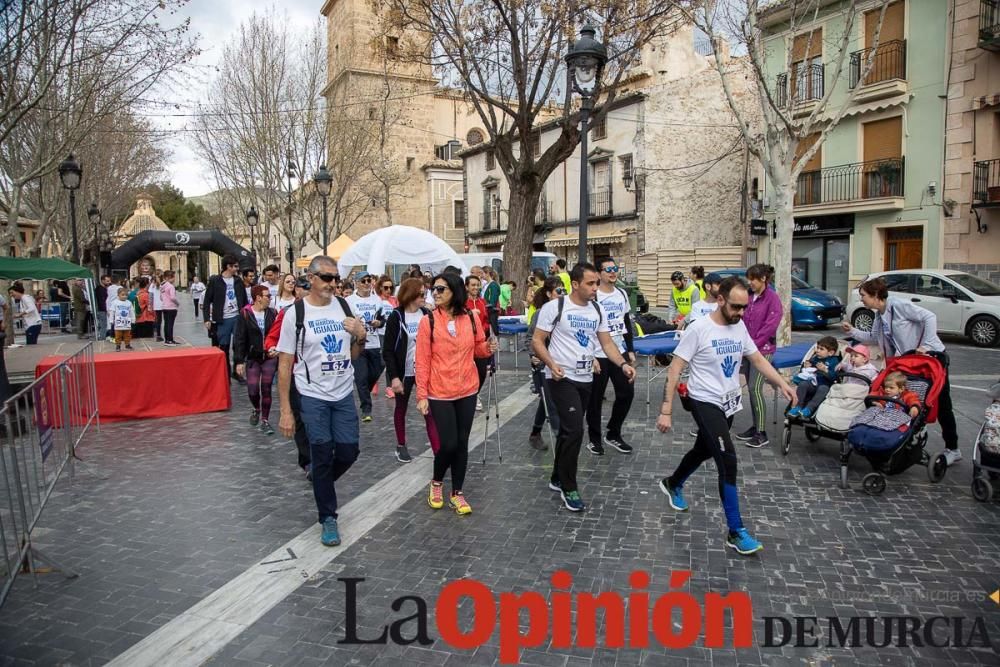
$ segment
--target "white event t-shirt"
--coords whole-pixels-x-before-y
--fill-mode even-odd
[[[612,293],[607,293],[598,288],[596,300],[603,308],[607,322],[608,330],[620,351],[624,354],[626,347],[624,338],[626,331],[625,315],[630,311],[630,304],[620,288],[614,287]],[[599,358],[607,358],[603,350],[598,344],[595,356]]]
[[[717,309],[718,305],[716,301],[699,300],[692,305],[686,320],[689,326],[694,321],[712,313]]]
[[[266,285],[269,291],[272,303],[276,302],[278,297],[279,289],[280,285],[276,283],[275,284],[265,281],[261,284]]]
[[[566,378],[580,382],[591,382],[593,378],[593,360],[599,344],[597,336],[598,332],[609,332],[607,317],[599,313],[600,305],[595,302],[588,302],[582,306],[575,304],[568,295],[547,302],[539,311],[536,328],[550,334],[549,352],[554,362],[563,369]],[[563,310],[558,322],[553,325],[558,313],[559,300],[563,301]],[[551,370],[546,367],[545,372],[546,378],[551,379]]]
[[[26,328],[37,325],[42,324],[42,319],[38,311],[34,298],[27,294],[23,294],[20,299],[20,303],[18,308],[18,312],[23,314],[23,320]]]
[[[691,399],[720,406],[728,417],[742,409],[739,371],[743,357],[758,351],[742,320],[734,325],[719,326],[711,317],[702,317],[687,327],[674,354],[689,363],[688,393]]]
[[[134,321],[134,306],[129,300],[120,300],[116,298],[111,304],[109,310],[110,311],[114,330],[119,331],[129,331]]]
[[[257,324],[263,335],[265,330],[266,316],[267,310],[259,312],[255,310],[252,310]]]
[[[367,334],[365,349],[381,349],[380,336],[378,330],[373,327],[370,322],[381,319],[384,324],[384,318],[381,314],[384,310],[388,312],[385,302],[373,292],[366,297],[362,297],[356,292],[346,299],[356,317],[364,322]]]
[[[425,315],[421,309],[413,313],[405,312],[405,325],[408,338],[405,366],[405,377],[415,377],[415,357],[417,333],[419,324]]]
[[[230,319],[236,317],[238,313],[238,303],[236,298],[235,285],[236,280],[235,277],[223,277],[223,279],[226,289],[223,311],[223,319]],[[242,280],[239,285],[242,287]]]
[[[315,306],[304,300],[304,327],[301,332],[300,347],[296,350],[296,308],[289,308],[285,314],[277,347],[278,352],[292,354],[300,353],[301,358],[293,367],[296,389],[303,395],[326,401],[337,401],[351,395],[354,385],[354,374],[351,358],[351,334],[344,329],[345,314],[337,300],[333,299],[330,304],[321,307]]]

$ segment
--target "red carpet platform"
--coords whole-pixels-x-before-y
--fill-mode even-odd
[[[95,368],[100,422],[112,422],[204,413],[225,410],[232,406],[224,353],[217,348],[201,347],[151,352],[127,351],[95,354]],[[62,356],[50,356],[41,360],[36,367],[36,377],[58,363]]]

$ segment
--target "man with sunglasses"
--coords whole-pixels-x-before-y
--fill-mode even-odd
[[[247,304],[247,293],[237,275],[239,264],[237,257],[226,254],[221,261],[222,269],[221,273],[210,278],[205,294],[203,313],[203,319],[214,345],[222,349],[226,357],[227,378],[235,375],[230,367],[230,344],[235,328],[237,315]]]
[[[336,282],[336,264],[329,256],[316,256],[309,265],[310,289],[306,296],[284,312],[278,344],[279,362],[280,432],[288,438],[295,434],[295,420],[291,400],[292,376],[300,397],[300,416],[304,425],[310,448],[313,490],[322,529],[321,541],[326,547],[340,544],[335,483],[353,464],[359,455],[359,434],[357,414],[352,396],[353,382],[352,360],[358,358],[365,346],[365,326],[351,314],[346,301],[334,297]]]
[[[634,398],[634,387],[619,367],[611,362],[602,349],[598,348],[595,353],[596,372],[594,376],[587,413],[589,441],[588,449],[593,455],[602,456],[605,452],[602,436],[602,406],[606,388],[610,379],[614,388],[615,398],[607,428],[607,444],[623,454],[631,454],[634,448],[623,440],[621,430]],[[619,268],[613,258],[607,257],[599,260],[600,282],[596,294],[596,300],[604,310],[610,335],[621,354],[634,366],[635,361],[630,306],[627,294],[617,284]]]
[[[668,496],[670,506],[677,511],[687,511],[688,505],[682,493],[683,485],[690,475],[708,459],[714,460],[719,476],[719,491],[728,527],[727,544],[742,555],[752,554],[764,548],[744,527],[740,512],[737,488],[737,459],[730,432],[734,414],[742,408],[739,370],[744,357],[794,405],[796,401],[795,391],[759,351],[742,320],[749,301],[748,289],[737,277],[729,277],[722,281],[716,298],[718,306],[714,312],[697,320],[687,328],[668,370],[664,396],[656,426],[662,434],[672,428],[673,397],[684,368],[690,367],[687,404],[698,427],[697,438],[693,446],[684,456],[672,475],[661,480],[658,487]]]
[[[354,375],[359,397],[363,422],[371,422],[372,403],[371,394],[384,368],[379,331],[384,325],[383,311],[388,310],[387,305],[380,296],[373,292],[373,285],[378,278],[363,270],[355,273],[355,292],[346,299],[357,318],[364,322],[367,334],[367,340],[364,351],[354,362]]]

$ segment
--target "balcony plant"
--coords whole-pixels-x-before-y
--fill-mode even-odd
[[[896,186],[898,182],[900,172],[899,165],[894,162],[883,162],[877,166],[877,173],[879,174],[880,186],[880,196],[887,197],[896,195],[897,190]]]

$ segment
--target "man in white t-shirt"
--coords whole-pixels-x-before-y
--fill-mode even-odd
[[[729,530],[727,544],[743,555],[750,555],[764,547],[745,530],[740,514],[737,490],[737,458],[730,433],[733,417],[741,408],[742,393],[739,370],[744,356],[770,382],[779,388],[793,406],[796,402],[795,391],[758,350],[741,319],[750,299],[747,289],[735,276],[721,281],[716,299],[719,308],[689,326],[674,353],[674,358],[668,370],[664,396],[656,426],[662,434],[672,428],[673,396],[685,366],[691,365],[687,393],[691,413],[698,427],[697,439],[671,476],[661,480],[659,486],[669,499],[670,507],[685,512],[689,506],[682,493],[683,482],[706,460],[713,459],[719,474],[719,490]]]
[[[279,280],[281,276],[280,268],[276,265],[272,264],[266,266],[262,272],[261,284],[267,286],[271,295],[271,303],[276,305],[279,291]]]
[[[42,328],[42,320],[34,298],[27,293],[22,283],[18,281],[13,283],[10,289],[11,296],[17,303],[17,307],[13,317],[17,319],[22,319],[24,324],[26,337],[26,345],[35,345]]]
[[[355,381],[358,391],[363,422],[371,422],[372,401],[371,394],[384,368],[384,362],[381,353],[380,331],[384,325],[385,318],[391,308],[377,295],[373,291],[373,283],[377,280],[377,276],[370,275],[367,271],[357,271],[355,275],[355,292],[346,299],[357,318],[364,323],[367,333],[367,341],[364,351],[355,361],[354,370]]]
[[[604,454],[604,441],[602,434],[602,406],[606,388],[610,379],[614,388],[615,398],[607,428],[607,444],[622,453],[631,454],[634,448],[623,440],[621,430],[634,399],[634,386],[617,366],[611,363],[601,348],[595,351],[596,368],[587,413],[587,419],[589,440],[588,449],[592,454],[599,456]],[[600,281],[596,294],[596,300],[604,310],[610,335],[620,352],[634,365],[635,359],[629,299],[626,293],[618,285],[619,267],[613,258],[607,257],[599,260],[598,265]]]
[[[693,321],[710,314],[716,310],[718,306],[716,301],[722,278],[720,274],[714,272],[708,274],[704,279],[702,283],[706,293],[707,298],[693,303],[689,314],[680,324],[681,329],[687,328]]]
[[[205,285],[200,280],[198,276],[195,275],[189,287],[189,291],[193,301],[195,318],[197,319],[200,315],[199,308],[203,300],[206,289]]]
[[[565,506],[576,513],[586,508],[578,490],[576,475],[579,454],[584,434],[584,413],[588,405],[592,387],[596,350],[602,349],[611,363],[620,368],[629,383],[635,380],[635,370],[622,355],[610,333],[607,316],[595,299],[598,286],[598,272],[592,264],[583,263],[575,265],[570,275],[572,292],[547,303],[540,309],[532,341],[534,353],[545,365],[545,388],[556,407],[560,423],[555,449],[553,471],[549,484],[551,490],[560,492]]]
[[[335,483],[353,464],[359,455],[359,437],[358,418],[352,395],[354,383],[352,362],[365,349],[365,326],[350,314],[350,308],[342,298],[335,296],[337,268],[333,258],[317,255],[306,269],[311,283],[308,295],[284,312],[277,349],[279,356],[278,382],[281,411],[279,430],[288,438],[295,434],[295,422],[290,397],[293,372],[300,399],[300,414],[310,445],[313,489],[322,530],[321,541],[326,547],[340,544]],[[299,310],[303,320],[299,325]]]

